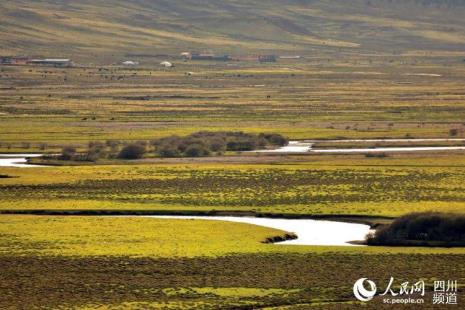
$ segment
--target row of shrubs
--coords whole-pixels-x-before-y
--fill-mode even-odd
[[[432,246],[465,246],[465,215],[427,212],[428,213],[414,213],[403,216],[397,219],[391,224],[378,229],[375,234],[367,238],[368,245],[387,245],[394,246],[399,245]]]
[[[205,131],[195,133],[185,137],[172,136],[152,141],[156,150],[156,154],[161,157],[195,157],[208,156],[212,154],[220,155],[227,151],[250,151],[272,147],[282,146],[288,144],[288,140],[280,134],[250,134],[242,132],[211,132]]]
[[[78,152],[75,146],[64,146],[61,153],[56,159],[62,160],[83,161],[95,162],[100,159],[140,159],[147,153],[148,147],[147,141],[140,141],[133,143],[125,144],[118,141],[112,141],[110,147],[108,141],[106,144],[99,142],[93,142],[89,143],[87,150],[82,152]],[[55,159],[55,157],[45,155],[44,159]]]
[[[174,136],[149,141],[139,141],[127,144],[118,141],[110,140],[105,143],[99,142],[93,142],[89,143],[87,150],[83,152],[78,152],[76,148],[72,146],[67,146],[63,148],[61,153],[57,158],[61,160],[88,161],[95,161],[102,158],[137,159],[143,158],[146,154],[150,152],[159,157],[201,157],[213,155],[220,155],[227,151],[250,151],[267,148],[283,146],[288,144],[288,139],[279,134],[250,134],[242,132],[215,132],[202,131],[184,137]]]

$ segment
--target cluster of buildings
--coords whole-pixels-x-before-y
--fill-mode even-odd
[[[31,59],[28,57],[22,57],[4,56],[0,56],[0,64],[7,65],[26,65]]]
[[[275,62],[279,59],[300,59],[302,56],[278,56],[271,54],[239,55],[241,56],[219,55],[213,53],[181,52],[181,57],[186,60],[201,61],[256,61],[262,63],[270,63]],[[51,58],[37,59],[25,56],[0,56],[0,65],[30,65],[56,67],[73,67],[74,63],[71,59]],[[135,66],[140,65],[138,61],[125,60],[121,64],[125,66]],[[167,68],[174,67],[172,63],[164,60],[160,65]]]
[[[181,57],[187,60],[194,60],[217,61],[248,61],[271,62],[276,62],[277,58],[275,55],[252,55],[238,56],[222,55],[218,55],[211,53],[202,53],[186,52],[181,53]]]
[[[73,60],[68,59],[51,58],[39,59],[34,59],[29,57],[23,56],[0,56],[0,65],[34,65],[41,66],[64,67],[70,67],[74,66]]]

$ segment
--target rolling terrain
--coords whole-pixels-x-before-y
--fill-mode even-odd
[[[0,54],[53,55],[71,57],[80,61],[110,61],[129,53],[154,55],[166,53],[177,54],[184,50],[210,51],[236,54],[265,52],[301,54],[313,56],[376,54],[399,54],[452,53],[463,52],[465,45],[464,1],[428,1],[370,0],[336,1],[322,0],[248,1],[244,0],[226,1],[207,0],[169,1],[130,0],[69,1],[65,0],[23,1],[7,1],[0,2]]]

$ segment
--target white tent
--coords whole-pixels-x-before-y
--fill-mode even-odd
[[[175,66],[171,63],[172,62],[164,61],[160,63],[161,66],[169,68],[173,67]]]
[[[122,62],[123,65],[128,66],[134,66],[139,64],[139,62],[133,61],[128,61],[130,60]]]

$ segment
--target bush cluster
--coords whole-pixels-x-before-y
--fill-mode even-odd
[[[372,236],[368,237],[368,244],[373,245],[414,245],[449,246],[465,246],[465,215],[437,213],[427,212],[429,213],[414,213],[403,216],[397,219],[391,224],[380,229]]]
[[[147,142],[145,141],[139,141],[134,143],[124,144],[119,141],[114,140],[110,140],[105,143],[99,142],[91,142],[89,143],[86,151],[82,152],[78,152],[75,146],[67,146],[63,147],[61,153],[56,159],[62,160],[83,161],[95,162],[100,159],[105,158],[134,159],[139,159],[143,157],[146,152]],[[49,155],[44,155],[44,159],[54,159]]]
[[[226,151],[250,151],[267,148],[273,146],[282,146],[287,144],[288,140],[280,134],[250,134],[242,132],[212,132],[202,131],[184,137],[172,136],[152,141],[152,145],[155,147],[157,155],[161,157],[197,157],[208,156],[212,154],[222,154]]]
[[[139,143],[133,143],[127,145],[122,148],[118,155],[119,160],[120,159],[126,159],[130,160],[139,159],[143,157],[146,152],[146,149],[144,145]]]
[[[227,151],[250,151],[272,147],[282,146],[287,144],[288,140],[280,134],[251,134],[240,132],[208,132],[207,131],[194,133],[184,137],[174,136],[153,140],[150,144],[146,141],[139,141],[127,144],[121,142],[116,140],[110,140],[105,143],[99,142],[89,142],[86,152],[78,152],[74,146],[65,146],[57,159],[63,160],[86,161],[96,161],[101,158],[136,159],[140,159],[148,152],[153,152],[160,157],[201,157],[213,155],[213,154],[220,155]]]

